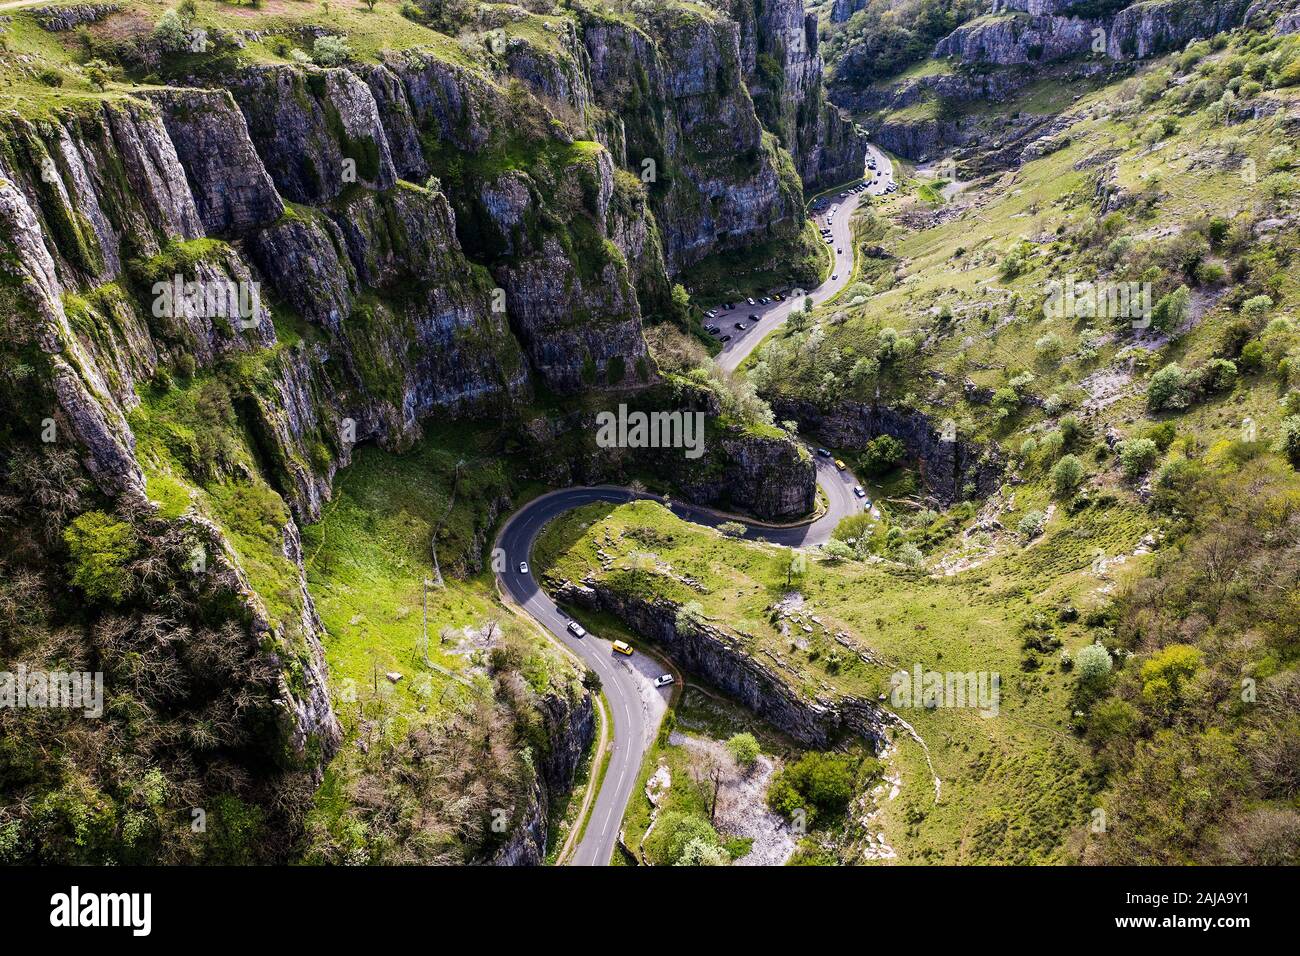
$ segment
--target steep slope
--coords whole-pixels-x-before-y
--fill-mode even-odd
[[[134,799],[117,771],[76,767],[105,794],[103,837],[82,851],[32,837],[38,827],[71,828],[84,794],[43,823],[30,813],[5,821],[7,853],[22,859],[284,859],[304,825],[305,799],[346,735],[348,767],[364,775],[392,771],[355,762],[365,725],[335,716],[344,703],[322,649],[352,623],[321,624],[298,528],[326,517],[336,476],[365,442],[398,454],[417,445],[429,419],[527,424],[539,403],[639,394],[661,381],[641,331],[646,317],[678,319],[669,277],[714,253],[800,241],[804,225],[800,180],[789,156],[762,127],[745,84],[736,24],[707,11],[664,5],[645,29],[591,9],[541,17],[514,7],[485,7],[460,43],[389,11],[345,10],[345,30],[270,16],[263,31],[219,9],[147,19],[163,7],[70,7],[65,17],[18,11],[5,76],[36,95],[0,119],[0,239],[3,243],[5,388],[4,519],[11,526],[57,498],[57,509],[6,544],[2,564],[18,575],[7,605],[6,653],[49,666],[60,654],[50,635],[68,635],[72,656],[117,673],[138,651],[121,634],[176,650],[176,684],[141,690],[141,705],[176,717],[131,754],[144,768],[184,732],[149,807],[230,799],[221,841],[189,837],[173,817],[128,848],[119,828]],[[484,676],[488,703],[465,727],[544,728],[533,750],[565,755],[536,765],[508,752],[495,767],[523,801],[504,845],[492,829],[428,858],[538,862],[545,853],[552,800],[566,789],[591,729],[591,699],[569,661],[526,675],[535,637],[514,634]],[[728,468],[750,480],[759,460],[789,464],[791,486],[811,488],[811,465],[786,435],[752,436],[741,428],[680,482],[716,499]],[[327,823],[313,829],[313,854],[390,859],[386,832],[356,848]],[[13,766],[3,788],[33,796],[75,783]],[[775,488],[751,496],[758,510],[810,507]],[[215,646],[226,648],[228,671],[201,679],[197,669]],[[689,407],[701,397],[677,386],[646,395]],[[481,566],[482,537],[467,542],[462,574]],[[509,495],[508,485],[474,519],[491,524]],[[656,158],[659,176],[643,177],[642,158]],[[472,605],[486,615],[493,600],[476,593]],[[43,740],[24,724],[24,747]]]

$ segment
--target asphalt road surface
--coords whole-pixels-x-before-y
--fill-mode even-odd
[[[637,497],[655,498],[615,486],[567,488],[537,497],[506,520],[497,539],[508,566],[496,576],[508,597],[584,661],[600,677],[611,712],[613,750],[606,776],[591,810],[587,828],[570,861],[574,865],[607,865],[616,846],[624,812],[638,779],[644,757],[657,731],[661,710],[652,714],[652,681],[658,667],[642,653],[627,657],[613,652],[611,641],[589,633],[580,639],[567,629],[571,621],[540,587],[531,572],[521,573],[520,562],[531,562],[532,549],[541,530],[555,518],[572,509],[594,502],[626,503]],[[816,463],[817,481],[824,494],[826,509],[816,520],[796,526],[775,526],[746,522],[746,536],[793,547],[809,547],[827,542],[839,520],[862,510],[865,502],[853,493],[854,476],[838,470],[831,459],[810,449]],[[787,300],[753,308],[741,305],[726,317],[759,314],[759,322],[727,344],[716,360],[724,370],[733,372],[768,333],[784,322],[792,306],[802,307],[802,301]],[[839,203],[832,225],[836,255],[836,278],[811,291],[815,304],[824,301],[847,284],[853,262],[848,221],[862,194],[853,193],[830,201]],[[673,502],[672,511],[682,518],[712,527],[735,518],[685,503]],[[877,196],[892,182],[892,165],[878,150],[868,147],[880,175],[866,191]],[[830,204],[817,215],[821,226]],[[668,687],[657,692],[667,699]]]
[[[716,357],[718,365],[727,372],[733,372],[763,339],[786,320],[793,309],[803,307],[802,297],[788,297],[784,301],[752,306],[744,302],[734,303],[735,307],[708,320],[708,324],[719,325],[721,333],[733,336]],[[825,226],[830,204],[839,204],[831,224],[835,262],[831,272],[834,277],[808,293],[816,304],[821,304],[847,286],[852,273],[854,252],[850,228],[850,219],[863,194],[850,192],[843,198],[831,193],[829,204],[817,213],[815,220],[819,229]],[[877,165],[877,176],[864,192],[870,195],[882,195],[894,181],[891,162],[872,145],[868,154]],[[743,333],[735,329],[735,322],[743,322],[747,327]],[[749,319],[750,314],[759,316],[757,323]]]

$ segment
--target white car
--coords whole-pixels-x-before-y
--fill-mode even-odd
[[[577,621],[571,621],[566,629],[576,637],[581,638],[585,636],[587,632],[585,630]]]
[[[518,568],[520,574],[529,574],[529,569],[528,565],[526,561],[520,561]]]
[[[855,486],[853,489],[853,493],[859,498],[865,498],[866,494],[864,490],[861,486]]]
[[[665,674],[655,679],[654,686],[657,688],[669,685],[675,682],[673,675],[669,674]]]

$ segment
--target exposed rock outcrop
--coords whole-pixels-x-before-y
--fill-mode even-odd
[[[660,599],[649,601],[626,595],[598,580],[586,580],[580,583],[563,581],[556,594],[558,600],[614,615],[634,632],[661,645],[675,663],[712,684],[807,747],[828,750],[845,733],[856,735],[878,747],[883,745],[892,717],[870,700],[849,696],[808,696],[793,689],[790,675],[779,674],[775,666],[758,659],[743,640],[704,621],[678,627],[676,604]]]
[[[576,702],[551,694],[541,700],[541,712],[550,749],[537,757],[538,776],[530,791],[527,806],[514,822],[506,843],[495,852],[490,861],[492,865],[540,865],[545,860],[549,838],[549,819],[556,800],[563,799],[572,788],[577,769],[595,737],[595,712],[591,694],[584,691]]]
[[[806,188],[819,188],[862,176],[867,142],[853,122],[825,99],[822,82],[823,64],[819,49],[817,14],[806,12],[803,0],[731,0],[727,9],[740,26],[741,55],[749,88],[761,121],[791,153]]]
[[[960,26],[936,45],[934,56],[955,57],[967,63],[988,63],[1002,66],[1046,62],[1100,53],[1112,59],[1142,59],[1180,47],[1191,39],[1212,35],[1242,24],[1250,0],[1149,0],[1131,5],[1108,16],[1085,19],[1072,14],[1078,9],[1089,12],[1087,5],[1065,3],[1058,0],[1020,0],[1010,6],[1012,10],[1024,9],[1025,13],[1003,13],[982,17]]]
[[[889,435],[901,441],[917,464],[922,479],[930,493],[946,504],[974,495],[983,498],[994,492],[1000,483],[1004,466],[994,449],[981,447],[962,439],[947,441],[927,416],[921,412],[851,401],[838,403],[834,409],[824,410],[807,401],[775,398],[771,403],[779,417],[799,421],[801,430],[817,435],[828,444],[861,450],[874,437]]]

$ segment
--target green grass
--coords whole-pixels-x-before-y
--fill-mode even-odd
[[[969,710],[909,710],[904,714],[927,742],[947,792],[937,807],[923,751],[905,738],[900,738],[899,767],[904,777],[904,796],[888,806],[886,831],[905,862],[1043,862],[1063,859],[1066,832],[1084,822],[1088,791],[1080,769],[1078,745],[1068,732],[1066,704],[1072,681],[1050,664],[1031,674],[1020,671],[1019,623],[1036,604],[1025,596],[1000,594],[985,578],[933,579],[852,561],[836,566],[810,559],[808,573],[795,585],[828,630],[782,636],[770,618],[770,606],[784,595],[789,552],[777,546],[738,542],[682,521],[650,502],[620,506],[592,505],[558,520],[543,534],[533,560],[549,582],[593,576],[609,586],[632,594],[655,595],[679,603],[699,601],[711,622],[738,637],[745,652],[765,661],[777,654],[787,665],[778,672],[796,692],[810,698],[827,691],[873,698],[889,689],[889,674],[921,663],[925,669],[998,672],[1003,684],[1000,716],[988,720]],[[883,662],[871,665],[848,653],[832,636],[842,630]],[[653,552],[662,564],[657,571],[630,571],[627,558],[633,552]],[[613,568],[603,571],[596,548],[614,557]],[[1032,837],[1022,846],[1000,828]],[[703,592],[679,583],[684,576],[703,584]],[[1063,628],[1065,638],[1082,643],[1084,636]]]
[[[324,647],[334,685],[374,686],[375,675],[395,671],[406,677],[395,689],[403,713],[415,720],[433,719],[440,711],[437,702],[457,700],[467,692],[489,693],[483,674],[484,654],[464,644],[462,631],[494,619],[505,632],[527,636],[536,656],[526,669],[535,690],[545,691],[550,668],[558,666],[557,652],[499,605],[489,571],[462,578],[472,554],[491,534],[488,510],[494,501],[509,495],[510,483],[500,461],[483,457],[476,433],[443,430],[430,434],[411,451],[398,456],[373,447],[358,448],[352,465],[337,477],[333,497],[319,521],[302,530],[308,583],[328,636]],[[428,588],[428,656],[435,666],[427,667],[417,650],[423,625],[423,581],[435,578],[431,547],[436,533],[443,585]],[[455,506],[444,525],[458,461],[463,461]]]

